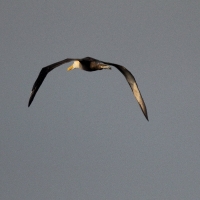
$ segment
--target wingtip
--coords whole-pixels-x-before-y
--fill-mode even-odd
[[[149,120],[148,115],[145,103],[144,102],[143,100],[143,105],[145,106],[143,106],[140,104],[139,104],[142,111],[142,112],[147,120],[148,122]]]
[[[30,95],[29,102],[28,101],[28,106],[29,108],[33,100],[34,96],[33,95],[33,90]]]
[[[143,113],[147,121],[149,121],[147,110],[145,105],[145,109],[144,109],[140,106]]]
[[[31,104],[31,101],[29,99],[28,106],[29,108]]]
[[[148,122],[149,120],[147,112],[144,112],[144,115],[147,120]]]

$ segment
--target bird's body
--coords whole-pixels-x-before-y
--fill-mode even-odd
[[[68,68],[68,71],[73,69],[77,68],[87,71],[95,71],[105,69],[111,69],[110,65],[109,67],[108,65],[96,60],[91,59],[93,58],[87,57],[82,59],[76,60],[75,60],[73,65]]]
[[[105,69],[111,69],[110,65],[114,66],[115,67],[124,75],[132,90],[134,95],[140,106],[142,111],[148,121],[148,116],[146,107],[141,94],[138,87],[135,79],[131,72],[129,71],[124,67],[120,65],[113,63],[106,62],[102,61],[89,57],[87,57],[80,59],[72,58],[68,58],[64,60],[54,63],[43,68],[41,70],[33,86],[29,101],[28,106],[30,106],[38,90],[45,78],[48,73],[55,68],[60,66],[61,65],[69,62],[74,61],[73,65],[71,65],[68,69],[68,71],[78,68],[87,71],[95,71]]]

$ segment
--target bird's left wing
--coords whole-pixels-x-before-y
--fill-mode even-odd
[[[148,120],[148,115],[146,106],[139,89],[136,81],[134,77],[129,70],[128,70],[124,67],[120,65],[113,63],[106,62],[102,61],[99,62],[101,62],[108,65],[111,65],[117,68],[125,77],[132,90],[135,97],[137,101],[138,102],[141,109],[147,120]]]
[[[41,70],[33,86],[30,96],[29,100],[28,107],[30,106],[37,92],[41,85],[48,73],[54,69],[54,68],[58,67],[63,64],[70,62],[70,61],[79,60],[79,59],[78,59],[69,58],[65,59],[61,61],[54,63],[43,68]]]

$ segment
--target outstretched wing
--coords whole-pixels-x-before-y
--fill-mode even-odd
[[[29,100],[28,107],[30,106],[37,92],[45,78],[50,71],[57,67],[58,67],[63,64],[70,62],[70,61],[79,60],[79,59],[68,58],[66,59],[65,59],[61,61],[54,63],[43,68],[41,70],[33,86],[30,96]]]
[[[132,75],[130,71],[129,71],[124,67],[120,65],[112,63],[101,61],[99,62],[101,62],[108,65],[111,65],[117,68],[125,77],[132,90],[135,97],[137,101],[138,102],[141,109],[147,120],[148,120],[148,117],[147,110],[146,106],[139,89],[135,79],[133,75]]]

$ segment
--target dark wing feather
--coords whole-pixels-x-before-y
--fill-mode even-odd
[[[133,75],[132,75],[130,71],[129,71],[124,67],[117,64],[101,61],[99,62],[101,62],[108,65],[111,65],[117,68],[125,77],[132,90],[135,97],[137,101],[138,102],[141,109],[147,120],[148,120],[148,117],[147,110],[146,106],[139,89],[135,79]]]
[[[29,100],[28,106],[30,106],[37,92],[45,78],[50,71],[57,67],[58,67],[63,64],[70,62],[71,61],[78,60],[80,59],[67,58],[67,59],[54,63],[43,68],[41,70],[33,86]]]

